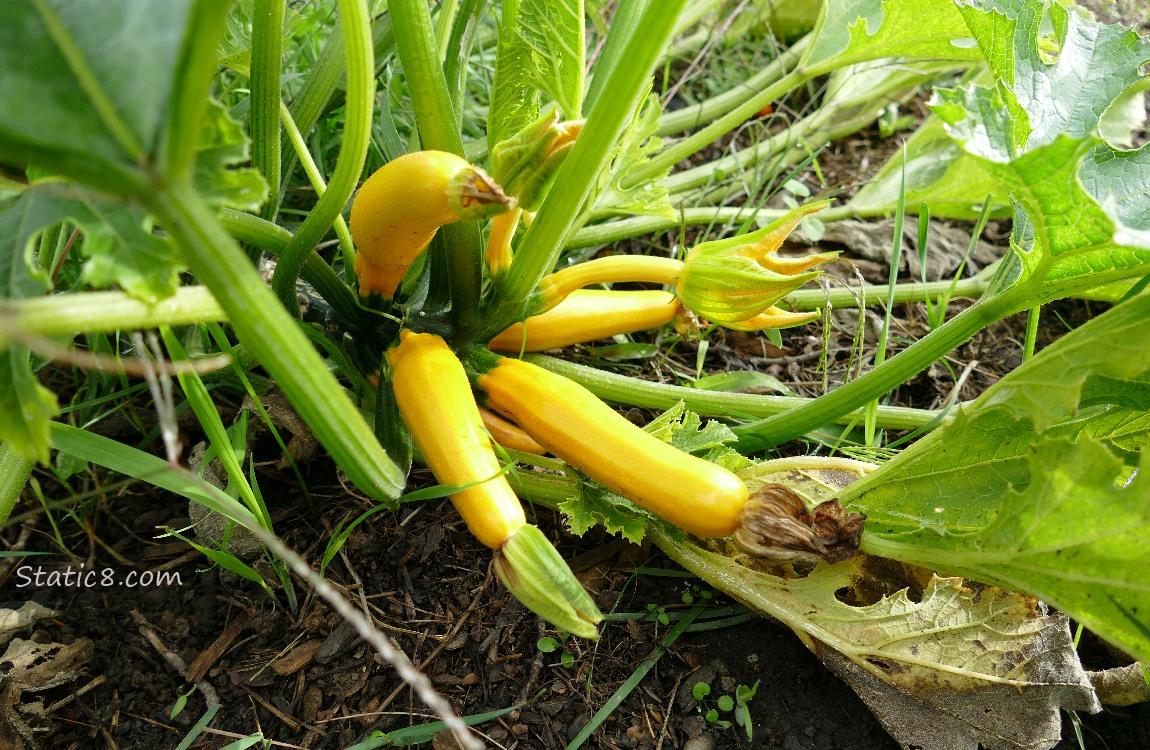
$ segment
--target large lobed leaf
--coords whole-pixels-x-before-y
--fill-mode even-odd
[[[1012,140],[1018,147],[1031,148],[1051,142],[1062,133],[1078,139],[1092,133],[1111,104],[1143,77],[1139,69],[1150,57],[1150,40],[1138,36],[1134,30],[1096,22],[1086,10],[1032,0],[954,0],[999,82],[1012,115]],[[1048,25],[1053,33],[1044,33]]]
[[[110,6],[102,0],[14,0],[0,4],[0,99],[0,161],[54,163],[67,173],[81,175],[92,184],[120,190],[140,190],[148,160],[159,142],[176,64],[194,0],[142,0]],[[105,50],[121,50],[120,54],[106,54]]]
[[[1083,11],[1037,0],[959,0],[962,16],[981,47],[995,81],[993,89],[973,84],[954,90],[937,89],[931,105],[970,157],[968,169],[976,168],[1008,192],[1017,205],[1013,244],[1019,252],[1020,300],[1010,311],[1150,272],[1150,238],[1145,217],[1150,215],[1150,174],[1143,168],[1150,158],[1150,145],[1136,151],[1119,151],[1103,143],[1098,133],[1101,118],[1143,81],[1142,66],[1150,57],[1150,41],[1125,28],[1097,23]]]
[[[823,11],[815,30],[812,42],[800,65],[827,71],[858,62],[883,58],[977,60],[982,55],[952,0],[825,0]]]
[[[979,588],[957,578],[931,577],[913,597],[889,567],[864,555],[836,565],[821,564],[803,578],[762,567],[723,540],[673,539],[662,524],[650,524],[647,531],[655,543],[684,567],[758,612],[776,618],[794,630],[815,653],[857,691],[888,730],[904,745],[933,750],[1016,750],[1054,747],[1060,736],[1060,709],[1098,711],[1100,706],[1075,653],[1066,617],[1052,614],[1029,597],[991,587]],[[801,457],[766,461],[741,473],[751,489],[765,482],[784,483],[813,505],[835,496],[869,470],[869,465],[842,459]],[[867,604],[849,603],[843,593],[883,590],[896,590]]]
[[[1143,425],[1150,386],[1150,298],[1140,297],[1125,303],[1067,335],[997,383],[952,420],[846,491],[843,504],[868,514],[863,550],[1027,592],[1060,608],[1117,646],[1143,659],[1150,656],[1150,483],[1144,475],[1123,487],[1128,471],[1120,456],[1143,451],[1147,433]],[[1105,421],[1106,415],[1118,415],[1117,423]]]

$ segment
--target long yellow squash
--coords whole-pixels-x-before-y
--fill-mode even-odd
[[[510,536],[526,524],[522,505],[503,475],[487,434],[466,373],[457,357],[439,336],[402,331],[400,344],[388,352],[387,358],[392,370],[392,384],[399,411],[426,463],[440,483],[445,485],[479,483],[451,495],[451,499],[471,532],[486,546],[498,550]]]
[[[592,290],[581,289],[573,292],[555,307],[544,313],[527,318],[525,322],[514,324],[489,342],[489,349],[502,352],[539,351],[592,341],[614,335],[659,327],[673,320],[680,307],[672,293],[654,290],[624,291]]]
[[[701,536],[722,537],[732,534],[738,526],[737,516],[749,496],[744,483],[729,470],[681,451],[637,427],[582,386],[566,378],[521,360],[506,358],[477,379],[490,407],[507,415],[549,451],[612,490],[687,531]]]

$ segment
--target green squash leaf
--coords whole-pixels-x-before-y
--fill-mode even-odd
[[[0,109],[0,161],[43,164],[102,188],[120,192],[137,192],[145,188],[149,158],[157,146],[193,0],[145,0],[111,3],[100,0],[46,0],[39,2],[7,2],[0,4],[0,70],[0,100],[8,103]]]
[[[813,40],[802,60],[801,66],[830,70],[858,62],[883,58],[976,60],[981,58],[981,51],[970,37],[970,33],[953,0],[825,0],[823,12],[815,29]]]
[[[254,0],[238,0],[232,12],[228,14],[225,36],[220,45],[220,64],[238,72],[245,76],[249,75],[251,60],[252,38],[252,24],[251,19],[254,12]],[[290,3],[285,9],[283,28],[283,41],[286,46],[297,29],[307,20]]]
[[[0,253],[5,256],[0,265],[7,264],[25,274],[31,273],[29,255],[32,241],[42,230],[66,220],[79,227],[84,238],[79,247],[85,258],[83,279],[94,287],[103,288],[119,285],[128,293],[148,303],[171,296],[179,285],[179,274],[183,267],[176,249],[171,242],[152,233],[150,218],[138,207],[121,204],[95,202],[92,197],[62,182],[44,182],[29,187],[0,214],[0,237],[4,238],[5,246]]]
[[[527,80],[520,72],[529,65],[530,50],[521,41],[516,31],[519,21],[516,3],[505,3],[503,7],[491,99],[490,113],[487,129],[488,149],[492,152],[498,144],[512,137],[534,122],[539,116],[542,97],[539,91],[528,84]]]
[[[960,12],[979,43],[1011,113],[1012,141],[1018,148],[1030,148],[1052,142],[1060,135],[1081,138],[1095,131],[1102,115],[1116,99],[1142,78],[1140,68],[1150,57],[1150,42],[1130,29],[1097,23],[1086,10],[1038,0],[960,0]],[[1001,41],[1010,40],[1005,52]]]
[[[28,350],[22,346],[14,344],[0,351],[0,442],[9,444],[21,455],[46,465],[49,460],[49,429],[51,421],[59,409],[55,395],[39,383],[32,369]]]
[[[563,111],[563,119],[572,120],[581,118],[584,92],[585,41],[583,0],[521,0],[517,29],[519,41],[530,52],[522,58],[529,66],[520,71],[534,86],[557,102]]]
[[[625,132],[606,175],[606,183],[596,202],[594,216],[641,214],[672,218],[676,215],[670,203],[667,189],[663,182],[670,170],[670,166],[660,174],[637,180],[632,179],[635,172],[645,167],[654,155],[662,149],[663,142],[656,134],[662,109],[657,97],[649,94],[644,105]]]
[[[603,488],[588,482],[582,482],[580,494],[558,504],[558,509],[564,514],[569,528],[574,535],[581,536],[597,524],[602,524],[608,533],[617,534],[634,543],[642,542],[648,522],[658,519],[629,501]]]
[[[240,124],[229,116],[222,106],[212,101],[201,127],[200,142],[197,148],[194,180],[198,192],[211,206],[235,208],[242,211],[257,212],[268,196],[268,185],[258,170],[252,168],[232,169],[235,165],[250,162],[250,141]]]
[[[943,426],[844,492],[843,505],[868,515],[863,550],[1029,593],[1063,610],[1107,640],[1142,658],[1150,657],[1150,587],[1145,584],[1144,571],[1150,567],[1150,486],[1144,474],[1128,486],[1122,456],[1140,450],[1145,438],[1144,418],[1150,391],[1150,298],[1138,297],[1118,306],[1056,342],[1000,381]]]
[[[1019,252],[1014,260],[1020,265],[1018,272],[1026,279],[1044,279],[1044,283],[1027,295],[1024,306],[1030,306],[1150,272],[1150,235],[1143,217],[1150,214],[1150,196],[1145,189],[1150,183],[1143,166],[1150,158],[1150,146],[1131,152],[1119,152],[1101,143],[1097,135],[1078,138],[1063,135],[1016,156],[999,91],[972,86],[964,91],[936,90],[932,105],[970,157],[969,168],[981,172],[1008,193],[1016,204],[1013,244]],[[1008,282],[993,291],[1000,292],[1011,286]]]
[[[933,114],[907,139],[905,151],[899,150],[887,161],[873,179],[861,188],[848,205],[860,215],[893,214],[897,208],[905,163],[905,205],[909,207],[928,203],[932,216],[973,220],[979,216],[984,202],[991,201],[991,216],[1009,216],[1010,208],[1004,190],[947,134],[942,119]]]
[[[581,118],[584,89],[584,13],[582,0],[523,0],[503,5],[488,128],[489,149],[520,132],[538,118],[543,93],[554,100],[563,111],[563,119],[572,120]]]

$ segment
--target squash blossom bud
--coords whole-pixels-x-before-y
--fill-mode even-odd
[[[817,317],[817,313],[792,314],[773,306],[787,295],[821,273],[814,268],[836,257],[837,253],[831,252],[798,258],[781,258],[775,252],[803,217],[827,207],[827,201],[796,208],[761,230],[737,237],[703,243],[688,251],[684,272],[677,281],[676,294],[684,305],[697,314],[726,327],[747,330],[788,327],[806,322]]]
[[[491,152],[492,175],[508,194],[517,197],[519,206],[531,213],[538,209],[559,167],[570,151],[583,126],[583,121],[559,121],[557,111],[553,108],[540,118],[512,137],[495,145]]]

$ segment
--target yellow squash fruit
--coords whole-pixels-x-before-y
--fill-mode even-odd
[[[388,300],[392,298],[411,265],[426,248],[440,227],[457,221],[480,219],[505,211],[512,203],[495,182],[481,170],[460,157],[447,152],[427,150],[401,156],[387,163],[364,182],[353,201],[349,226],[357,249],[355,267],[361,296],[377,294]]]
[[[475,484],[452,495],[452,500],[470,531],[486,546],[497,549],[526,522],[521,503],[503,475],[462,364],[439,336],[403,331],[401,343],[386,354],[392,373],[392,385],[399,411],[427,465],[442,485]]]
[[[487,397],[488,406],[508,416],[551,453],[587,474],[599,483],[690,533],[708,537],[726,537],[738,528],[738,515],[749,495],[745,484],[729,470],[684,452],[637,427],[581,385],[565,377],[520,360],[504,358],[476,381]]]
[[[510,352],[533,352],[583,343],[615,335],[659,327],[672,321],[679,309],[679,304],[671,292],[652,290],[626,291],[591,290],[580,289],[571,293],[558,305],[547,312],[527,318],[523,323],[514,324],[490,341],[489,348],[495,351]]]

